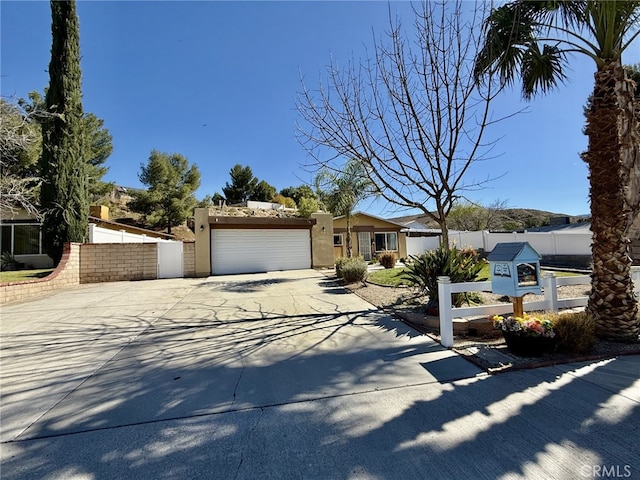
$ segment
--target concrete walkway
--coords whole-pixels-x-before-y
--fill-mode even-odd
[[[252,275],[83,285],[38,300],[2,307],[1,342],[0,476],[4,479],[66,478],[106,479],[111,478],[379,479],[484,478],[600,478],[614,468],[625,478],[640,478],[640,444],[636,441],[640,419],[640,356],[625,357],[591,364],[578,364],[488,376],[465,360],[386,315],[313,270]]]

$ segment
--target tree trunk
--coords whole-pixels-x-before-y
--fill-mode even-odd
[[[351,226],[350,215],[346,215],[346,257],[351,259],[352,255],[352,247]]]
[[[585,159],[589,167],[591,213],[592,217],[591,228],[593,233],[592,254],[593,267],[591,292],[586,310],[595,321],[598,335],[604,338],[626,341],[637,341],[640,330],[637,302],[634,297],[631,275],[630,243],[628,235],[632,218],[625,192],[629,177],[625,170],[624,159],[635,150],[629,130],[629,118],[623,112],[633,98],[625,81],[624,70],[618,62],[609,62],[598,69],[595,78],[595,85],[592,104],[587,116],[587,132],[589,139],[589,147]]]

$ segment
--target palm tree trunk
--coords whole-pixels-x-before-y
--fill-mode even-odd
[[[592,254],[593,267],[591,292],[586,310],[595,321],[598,335],[604,338],[626,341],[637,341],[640,333],[640,322],[638,318],[638,306],[633,294],[631,274],[630,242],[627,236],[632,218],[625,194],[625,190],[628,180],[623,161],[635,148],[629,133],[628,117],[624,115],[624,109],[633,99],[625,85],[624,70],[618,62],[612,61],[600,67],[595,76],[595,85],[591,107],[587,115],[588,152],[583,156],[589,167],[591,213],[592,217],[591,229],[593,233]]]
[[[351,223],[350,219],[351,215],[347,213],[346,218],[346,257],[351,259],[352,255],[352,246]]]

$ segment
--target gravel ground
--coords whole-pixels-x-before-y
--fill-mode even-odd
[[[640,343],[631,344],[599,340],[592,351],[586,355],[574,355],[555,353],[536,359],[519,357],[508,352],[502,336],[498,334],[497,336],[474,337],[454,336],[454,349],[466,356],[475,363],[489,371],[498,371],[516,368],[529,368],[545,365],[606,358],[628,354],[640,354]],[[395,314],[408,310],[425,314],[424,307],[427,303],[428,297],[419,293],[416,289],[404,287],[389,287],[377,285],[367,282],[359,282],[353,284],[345,285],[346,288],[377,307],[386,309]],[[558,298],[568,298],[584,296],[589,295],[589,287],[584,285],[562,286],[558,288]],[[481,296],[484,304],[509,303],[509,298],[487,292],[481,292]],[[507,362],[486,360],[492,355],[479,355],[480,351],[487,348],[492,349],[507,357]],[[438,331],[429,331],[419,326],[418,329],[439,341]],[[527,295],[526,301],[543,300],[543,295]]]

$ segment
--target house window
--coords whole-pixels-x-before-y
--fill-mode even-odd
[[[342,246],[343,244],[343,234],[339,233],[341,234],[334,234],[333,237],[333,242],[334,246]]]
[[[41,245],[40,226],[36,224],[4,224],[1,229],[1,253],[8,252],[13,255],[18,255],[41,254]]]
[[[376,251],[398,251],[398,243],[397,232],[385,232],[383,233],[375,233],[375,243]]]

